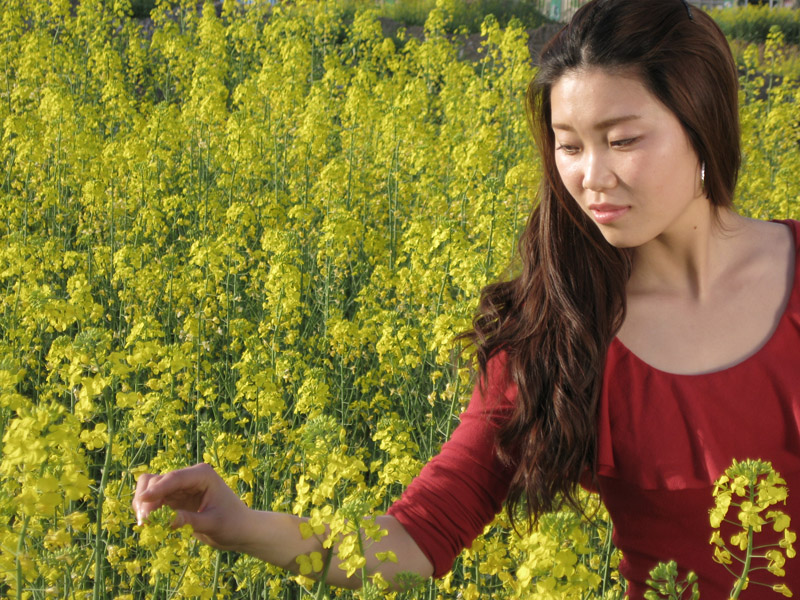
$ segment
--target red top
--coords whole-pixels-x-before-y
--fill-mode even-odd
[[[735,579],[714,560],[708,512],[713,505],[712,484],[734,459],[758,458],[769,460],[786,481],[790,496],[786,506],[777,506],[792,517],[791,530],[800,529],[800,257],[796,260],[793,290],[775,332],[757,352],[730,368],[701,375],[679,375],[660,371],[641,361],[615,338],[609,349],[598,413],[597,468],[600,494],[615,524],[614,542],[624,555],[619,571],[628,580],[630,597],[642,598],[649,570],[659,562],[675,559],[683,570],[693,569],[699,577],[701,600],[726,600]],[[455,556],[477,536],[500,508],[508,487],[509,470],[503,470],[495,454],[492,423],[485,416],[483,395],[477,389],[452,438],[390,509],[433,563],[435,577],[449,571]],[[516,397],[516,387],[508,381],[502,354],[489,363],[487,398],[500,399],[499,419]],[[785,576],[779,578],[762,569],[752,574],[751,582],[782,583],[800,594],[800,558],[786,560]],[[744,598],[778,598],[770,588],[751,583]],[[785,221],[792,231],[800,255],[800,222]],[[756,546],[767,542],[773,534],[765,529],[756,536]],[[767,560],[757,559],[754,566],[767,566]]]

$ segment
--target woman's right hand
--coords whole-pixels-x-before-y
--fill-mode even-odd
[[[144,474],[139,477],[132,505],[140,524],[157,508],[166,505],[177,511],[173,526],[191,525],[196,538],[218,549],[242,552],[294,572],[298,572],[297,557],[315,552],[326,552],[320,536],[303,537],[299,526],[304,519],[291,514],[251,510],[225,483],[210,465],[200,464],[161,475]],[[427,578],[433,573],[433,566],[399,522],[393,516],[383,515],[374,519],[386,535],[371,544],[367,556],[366,570],[371,573],[379,571],[391,582],[399,572],[411,572]],[[331,568],[327,573],[327,581],[335,586],[356,588],[361,586],[360,572],[347,577],[345,571],[338,568],[339,557],[333,557]],[[397,558],[397,563],[377,559],[378,554],[391,550]]]
[[[138,478],[132,506],[139,524],[143,523],[151,512],[166,504],[177,512],[173,527],[189,524],[193,529],[193,535],[198,539],[216,548],[224,550],[236,550],[246,537],[245,530],[249,509],[243,501],[230,489],[212,467],[206,464],[199,464],[171,472],[163,475],[143,474]]]

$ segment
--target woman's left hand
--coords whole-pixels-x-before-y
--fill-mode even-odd
[[[247,534],[242,529],[248,521],[249,508],[225,483],[212,467],[206,464],[198,464],[190,467],[170,472],[163,475],[143,474],[139,477],[132,505],[139,524],[143,523],[151,512],[164,505],[171,507],[177,512],[173,528],[188,524],[192,526],[195,537],[211,546],[224,550],[237,550]]]

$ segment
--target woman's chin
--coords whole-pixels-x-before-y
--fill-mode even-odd
[[[620,228],[599,225],[598,228],[601,234],[608,243],[613,246],[620,249],[633,248],[640,246],[644,241],[637,235],[629,230],[624,230]]]

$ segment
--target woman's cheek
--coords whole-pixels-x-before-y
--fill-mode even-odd
[[[563,159],[556,159],[556,165],[563,184],[574,198],[581,190],[579,175],[574,164],[571,164]]]
[[[567,169],[562,157],[556,154],[555,161],[556,168],[560,178],[563,184],[569,189],[570,186],[568,169]]]

